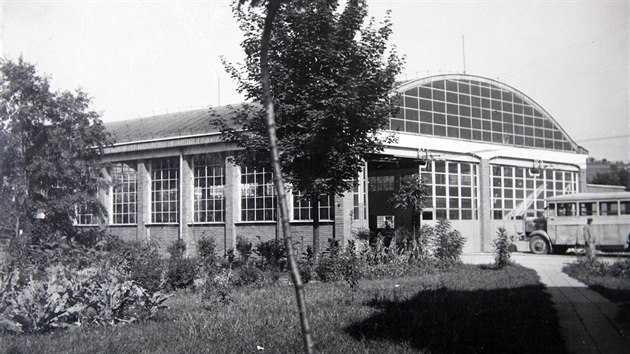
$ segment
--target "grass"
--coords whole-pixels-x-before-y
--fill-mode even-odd
[[[611,301],[619,305],[619,314],[617,317],[624,322],[630,323],[630,259],[615,262],[611,264],[595,259],[590,261],[585,258],[581,258],[577,262],[566,265],[563,270],[568,275],[582,282]]]
[[[520,353],[564,353],[564,348],[557,324],[556,313],[535,272],[517,265],[511,265],[499,270],[483,269],[479,266],[463,265],[446,272],[422,276],[360,281],[358,288],[350,288],[344,283],[316,283],[307,285],[306,290],[317,353],[406,353],[411,352],[456,353],[501,352]],[[229,296],[234,301],[225,306],[216,302],[203,304],[199,293],[181,292],[169,300],[169,307],[156,320],[110,328],[82,328],[72,331],[60,331],[44,335],[0,336],[0,347],[8,353],[176,353],[180,352],[203,353],[231,353],[254,352],[259,345],[269,353],[300,352],[302,348],[299,324],[292,287],[284,284],[263,288],[236,288]]]

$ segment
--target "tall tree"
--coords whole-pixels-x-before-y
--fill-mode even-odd
[[[273,22],[273,31],[270,37],[268,56],[271,98],[275,111],[279,156],[282,172],[293,189],[310,198],[313,223],[313,250],[315,255],[319,255],[319,203],[321,195],[343,194],[349,190],[369,155],[381,151],[385,142],[394,138],[378,133],[388,127],[388,117],[396,111],[389,95],[403,62],[392,48],[388,52],[387,41],[392,31],[389,16],[378,26],[372,18],[366,23],[367,9],[366,1],[350,0],[341,11],[337,0],[297,0],[281,4]],[[263,107],[251,104],[238,107],[230,118],[217,117],[214,123],[222,129],[224,139],[244,147],[244,155],[250,160],[268,163],[269,147],[260,66],[261,34],[264,28],[264,14],[235,7],[235,15],[245,36],[242,46],[246,55],[245,62],[239,66],[225,63],[228,71],[238,82],[240,92],[244,93],[249,102],[263,103]]]
[[[422,177],[418,174],[414,174],[401,176],[399,187],[388,201],[396,209],[410,210],[412,215],[412,234],[415,240],[416,234],[416,227],[419,220],[419,214],[424,209],[426,200],[430,193],[428,186],[423,182]]]
[[[34,214],[45,218],[36,224],[43,229],[33,236],[44,237],[57,233],[71,237],[77,236],[73,224],[78,208],[87,213],[102,214],[104,210],[97,197],[97,190],[101,183],[100,174],[102,148],[110,141],[98,113],[89,110],[90,99],[81,89],[73,93],[67,91],[53,92],[47,77],[38,74],[35,67],[21,58],[16,62],[9,60],[0,60],[0,190],[2,196],[2,226],[5,230],[10,226],[17,235],[20,230],[32,230]]]

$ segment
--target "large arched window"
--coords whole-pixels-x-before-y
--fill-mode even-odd
[[[511,87],[493,80],[467,75],[444,75],[417,80],[402,85],[399,90],[400,94],[397,104],[400,108],[398,114],[390,119],[390,130],[491,143],[565,151],[578,151],[578,147],[547,112],[532,100]]]

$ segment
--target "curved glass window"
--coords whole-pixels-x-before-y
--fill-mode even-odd
[[[453,78],[436,80],[402,92],[397,103],[400,109],[396,117],[390,117],[390,129],[412,133],[508,145],[566,151],[576,151],[574,144],[551,119],[517,94],[497,85],[481,81],[458,79]]]

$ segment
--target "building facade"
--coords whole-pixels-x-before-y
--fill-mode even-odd
[[[394,209],[388,201],[404,175],[420,174],[432,193],[420,216],[421,222],[432,224],[441,218],[449,220],[466,238],[465,251],[490,251],[497,227],[504,226],[512,235],[518,232],[524,215],[541,211],[546,197],[585,190],[587,152],[573,141],[556,121],[538,104],[521,92],[503,83],[483,77],[458,74],[428,77],[403,83],[395,91],[399,113],[390,119],[390,129],[381,134],[395,134],[398,142],[387,145],[382,153],[367,160],[354,188],[343,196],[322,196],[320,249],[326,250],[328,239],[336,239],[343,245],[360,229],[377,230],[386,226],[411,228],[412,212]],[[212,237],[224,252],[234,248],[237,238],[242,236],[252,242],[280,237],[277,216],[276,200],[271,172],[267,169],[235,165],[232,156],[237,147],[225,143],[210,123],[211,111],[206,109],[110,123],[106,126],[117,142],[105,151],[110,167],[103,172],[112,186],[100,195],[110,211],[106,221],[111,231],[126,239],[155,241],[166,246],[180,238],[193,247],[202,236]],[[302,249],[311,243],[310,203],[296,193],[289,193],[291,228]],[[229,114],[229,108],[217,108],[212,114]],[[79,220],[96,220],[82,216]]]

